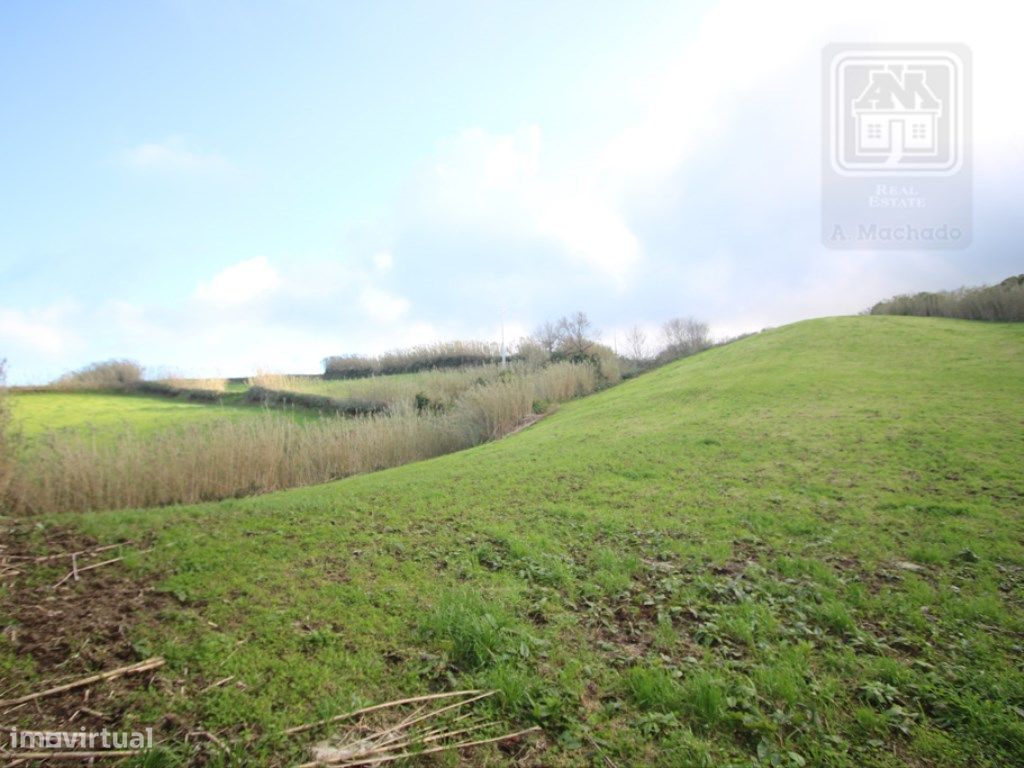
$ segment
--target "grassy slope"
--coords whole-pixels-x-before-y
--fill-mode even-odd
[[[30,439],[46,432],[61,430],[85,431],[102,436],[110,436],[125,428],[129,428],[147,433],[165,428],[224,418],[258,417],[263,415],[263,410],[234,405],[215,405],[207,403],[188,402],[162,397],[139,395],[128,395],[112,392],[56,392],[41,392],[13,393],[10,398],[15,427]]]
[[[81,522],[100,538],[155,536],[157,548],[135,567],[153,571],[183,604],[137,642],[141,652],[163,652],[189,693],[166,698],[154,693],[153,710],[186,712],[212,729],[246,721],[257,735],[343,710],[356,701],[375,701],[450,683],[501,686],[511,717],[543,723],[553,744],[545,765],[588,765],[596,744],[619,765],[750,764],[864,766],[927,765],[999,766],[1024,763],[1022,479],[1024,444],[1024,327],[909,318],[871,317],[820,320],[788,326],[681,362],[577,403],[510,439],[439,459],[319,487],[194,508],[87,516]],[[297,755],[287,743],[263,735],[249,757]],[[205,684],[230,673],[247,684],[196,694]],[[502,765],[500,752],[481,752],[475,760]],[[920,573],[897,567],[902,560],[921,565]]]

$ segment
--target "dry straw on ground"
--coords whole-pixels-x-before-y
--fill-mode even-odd
[[[351,723],[347,730],[311,747],[312,759],[298,768],[316,768],[320,766],[357,766],[385,764],[413,757],[512,741],[541,730],[537,726],[490,736],[500,724],[474,712],[471,706],[494,695],[497,691],[464,690],[412,697],[367,707],[320,721],[288,729],[285,735],[294,735],[344,722]],[[443,700],[439,708],[433,705]],[[403,712],[413,706],[410,712]]]

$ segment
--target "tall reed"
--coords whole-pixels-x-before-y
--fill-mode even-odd
[[[14,511],[31,514],[154,506],[217,500],[318,483],[437,456],[501,437],[516,429],[532,416],[536,400],[559,401],[593,392],[598,377],[592,364],[565,362],[529,373],[522,369],[499,371],[455,395],[449,408],[419,412],[410,404],[397,404],[385,414],[352,418],[326,417],[301,423],[283,418],[220,420],[143,434],[127,430],[112,439],[71,432],[52,433],[34,440],[30,451],[21,451],[8,493]]]
[[[227,380],[222,378],[194,378],[170,377],[159,381],[175,389],[186,390],[196,390],[208,392],[224,393],[227,389]]]

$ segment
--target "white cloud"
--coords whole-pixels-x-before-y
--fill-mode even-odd
[[[0,346],[6,350],[13,349],[19,351],[24,350],[43,354],[49,356],[61,353],[71,345],[74,336],[66,326],[65,319],[71,308],[63,305],[55,305],[39,311],[25,312],[16,309],[0,308]]]
[[[387,272],[391,270],[393,266],[393,257],[390,251],[379,251],[371,258],[376,269],[381,272]]]
[[[443,144],[426,177],[419,180],[412,204],[414,210],[403,215],[422,218],[431,226],[443,225],[456,237],[472,231],[498,240],[505,236],[551,242],[569,263],[596,273],[619,287],[627,282],[642,257],[642,247],[616,203],[587,177],[570,171],[544,166],[541,127],[531,124],[511,134],[491,134],[479,128],[466,129]]]
[[[201,282],[196,289],[194,295],[199,300],[217,305],[237,305],[247,303],[266,296],[274,292],[280,284],[280,278],[277,272],[269,263],[266,257],[259,257],[239,262],[224,269],[208,281]]]
[[[360,305],[369,317],[374,320],[385,323],[395,323],[408,313],[411,304],[405,299],[377,288],[368,287],[363,289],[360,295]]]
[[[217,153],[200,151],[188,148],[182,138],[174,137],[161,142],[143,143],[122,153],[122,160],[128,167],[141,172],[149,172],[179,174],[219,174],[230,170],[230,164]]]

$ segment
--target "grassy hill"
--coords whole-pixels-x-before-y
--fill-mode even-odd
[[[20,532],[27,547],[72,524],[103,542],[130,539],[154,548],[108,570],[105,578],[155,586],[159,594],[131,615],[131,656],[163,654],[169,662],[150,689],[123,691],[131,722],[199,725],[245,747],[245,764],[285,764],[302,756],[309,741],[281,737],[281,729],[369,703],[454,686],[494,686],[504,693],[494,710],[506,719],[545,727],[525,765],[1003,766],[1024,763],[1024,479],[1024,326],[899,317],[857,317],[801,322],[700,354],[579,401],[508,439],[437,459],[325,485],[217,504],[49,520],[49,528]],[[56,673],[42,653],[33,669],[4,633],[0,666],[15,693],[32,689]],[[513,758],[494,747],[474,752],[472,765],[512,765]],[[71,588],[87,596],[96,584],[84,578]],[[60,674],[89,667],[84,653]],[[67,617],[51,631],[71,632],[76,620]],[[42,569],[39,584],[62,575]]]

